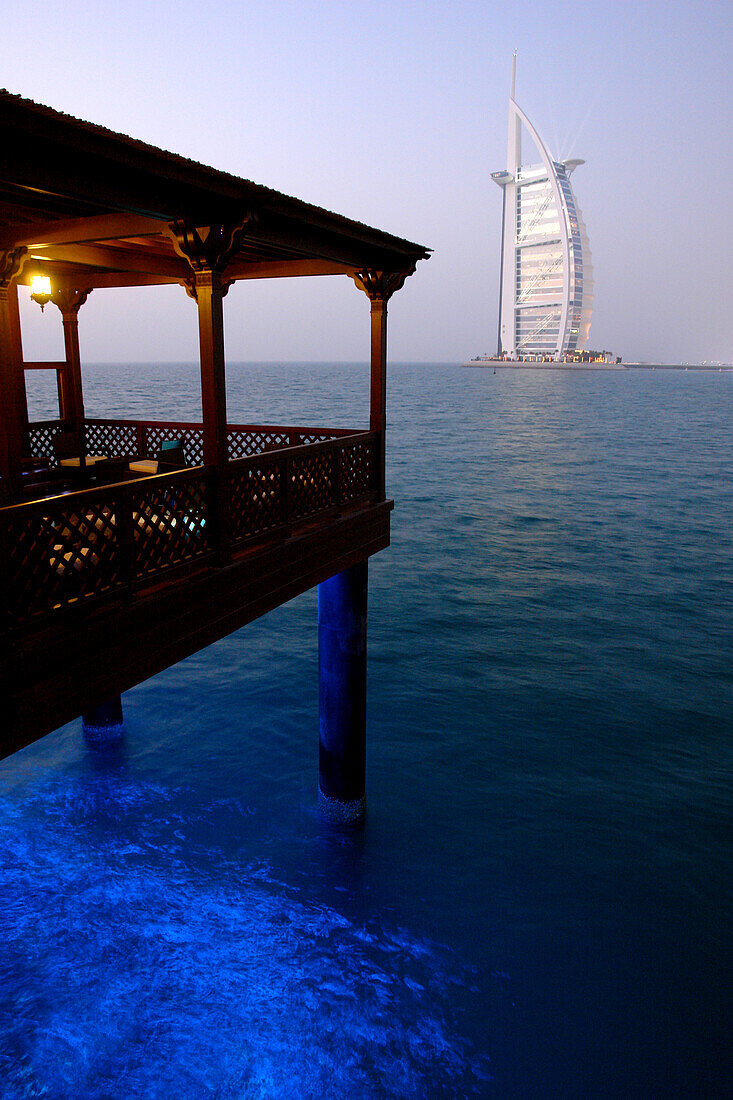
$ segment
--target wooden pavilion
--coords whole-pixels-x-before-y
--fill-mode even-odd
[[[429,250],[272,190],[0,91],[0,593],[3,711],[0,756],[6,756],[313,586],[326,581],[321,618],[321,788],[324,795],[348,802],[361,799],[357,771],[363,772],[363,654],[347,668],[334,657],[356,618],[365,637],[366,559],[389,544],[391,502],[385,498],[385,399],[387,302]],[[234,280],[345,274],[369,297],[371,323],[371,398],[368,430],[227,423],[222,301]],[[195,300],[199,322],[202,422],[141,421],[86,418],[78,337],[79,313],[92,290],[177,283]],[[66,358],[58,363],[23,362],[17,287],[40,275],[51,277],[44,296],[61,312]],[[55,420],[29,424],[24,372],[38,368],[56,371],[60,414]],[[130,474],[129,460],[156,458],[163,443],[182,446],[184,462],[151,476]],[[73,441],[75,483],[65,482],[59,443]]]

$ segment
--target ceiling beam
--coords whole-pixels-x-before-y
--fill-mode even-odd
[[[138,272],[145,274],[163,275],[175,278],[187,278],[191,271],[185,262],[174,256],[162,256],[151,249],[149,255],[144,249],[134,250],[107,247],[88,244],[49,245],[39,257],[33,249],[32,259],[43,261],[52,261],[56,260],[129,273]]]
[[[82,285],[91,289],[106,288],[115,288],[177,284],[183,285],[183,280],[179,277],[175,277],[152,274],[117,272],[94,272],[88,277],[84,275],[75,277],[65,276],[59,285],[78,286]]]
[[[12,248],[22,244],[36,251],[60,244],[70,244],[91,241],[102,241],[136,236],[141,237],[159,234],[166,226],[166,221],[135,214],[114,213],[85,218],[63,219],[19,226],[15,229],[3,228],[1,238],[4,246],[12,238]]]
[[[17,280],[19,285],[29,285],[32,275],[37,274],[50,275],[55,286],[79,289],[84,288],[90,289],[173,284],[182,282],[181,276],[170,276],[133,272],[98,271],[92,268],[77,268],[67,264],[57,266],[31,260],[25,265],[21,277]]]

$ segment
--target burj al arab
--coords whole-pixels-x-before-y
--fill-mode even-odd
[[[593,282],[588,237],[570,182],[571,172],[585,161],[577,159],[554,161],[538,132],[515,100],[516,53],[513,57],[509,116],[507,168],[491,175],[503,191],[498,356],[511,359],[559,359],[587,347],[593,300]],[[535,148],[526,164],[524,160],[522,146],[523,127]]]

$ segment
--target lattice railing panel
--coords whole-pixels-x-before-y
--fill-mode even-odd
[[[133,544],[133,571],[136,578],[143,578],[189,561],[211,550],[208,502],[205,478],[189,480],[155,478],[131,494]]]
[[[298,453],[293,455],[289,466],[290,472],[290,513],[294,519],[300,519],[328,509],[336,503],[333,469],[332,455],[330,450],[322,449],[313,454]]]
[[[285,465],[272,459],[232,468],[230,479],[230,509],[232,540],[235,544],[244,540],[282,527],[286,521],[285,509],[286,504],[283,486]]]
[[[68,494],[0,510],[0,592],[9,624],[18,623],[49,614],[83,600],[111,593],[212,552],[213,546],[209,524],[209,489],[206,475],[184,472],[111,487]]]
[[[113,456],[122,456],[155,458],[162,442],[177,438],[184,439],[184,452],[187,465],[203,465],[203,426],[199,424],[170,421],[117,421],[102,419],[86,420],[88,451],[95,451]],[[230,460],[252,456],[277,449],[328,441],[354,434],[353,430],[263,425],[234,424],[227,428],[228,451]],[[44,444],[50,446],[50,438]]]
[[[10,618],[21,621],[114,589],[123,584],[122,563],[118,525],[112,503],[90,498],[90,494],[81,494],[74,503],[64,507],[64,498],[54,498],[42,508],[13,509],[2,517],[3,529],[0,533],[4,546],[3,579]]]
[[[373,440],[366,440],[340,447],[341,483],[340,503],[350,503],[369,498],[374,490],[376,473],[375,448]]]
[[[54,458],[53,437],[62,427],[61,420],[41,422],[29,426],[30,455],[34,458]]]
[[[183,439],[184,458],[187,465],[195,466],[203,464],[203,428],[199,426],[189,426],[177,424],[145,424],[145,442],[144,447],[145,457],[155,459],[163,442],[179,438]]]
[[[87,454],[104,454],[110,457],[128,457],[132,458],[138,456],[138,446],[137,427],[134,422],[106,421],[86,420],[85,425],[86,447]]]
[[[324,433],[299,431],[296,433],[297,437],[297,445],[304,445],[328,441],[335,437],[330,433]]]
[[[291,442],[291,433],[285,429],[239,428],[235,427],[228,430],[228,452],[230,460],[256,455],[264,452],[289,446]]]

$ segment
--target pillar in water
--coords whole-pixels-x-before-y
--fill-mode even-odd
[[[118,695],[81,715],[84,736],[94,742],[112,741],[122,736],[124,725],[121,697]]]
[[[319,585],[318,600],[319,632],[319,800],[322,813],[328,820],[346,823],[361,820],[365,810],[366,690],[366,645],[368,566],[365,561],[330,578]]]

